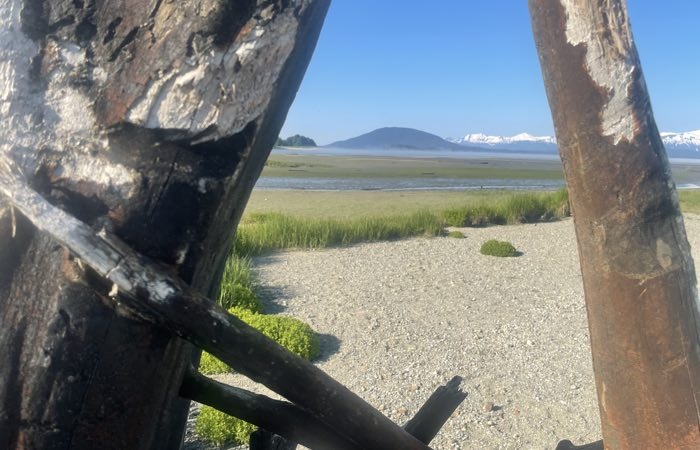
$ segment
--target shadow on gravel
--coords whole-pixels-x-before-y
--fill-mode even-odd
[[[313,361],[314,363],[323,362],[327,361],[330,357],[339,351],[341,343],[340,339],[333,335],[327,334],[321,334],[317,334],[319,340],[320,352],[318,357]]]
[[[288,290],[279,287],[269,286],[262,287],[260,286],[256,286],[255,293],[263,305],[263,310],[265,314],[278,314],[285,311],[287,308],[287,301],[293,297],[293,293]]]

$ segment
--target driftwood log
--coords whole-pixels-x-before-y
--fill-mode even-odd
[[[593,361],[605,449],[637,449],[700,448],[699,408],[700,394],[700,321],[694,267],[667,158],[654,118],[623,0],[530,0],[533,28],[569,192],[578,243],[590,331]]]
[[[251,190],[278,135],[312,53],[329,3],[325,0],[266,1],[222,0],[179,2],[158,0],[86,1],[60,0],[0,0],[0,160],[13,161],[30,185],[57,206],[96,228],[104,226],[137,252],[161,263],[202,295],[215,297],[234,231]],[[171,449],[180,447],[189,403],[177,395],[184,372],[199,352],[188,343],[126,311],[118,312],[90,286],[77,260],[46,233],[38,232],[4,201],[0,200],[0,355],[0,448],[86,448]]]

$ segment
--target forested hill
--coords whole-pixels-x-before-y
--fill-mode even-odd
[[[308,137],[297,134],[292,136],[291,136],[286,139],[278,138],[275,146],[280,147],[315,147],[317,146],[316,142],[312,139]]]
[[[349,139],[332,143],[325,147],[360,149],[405,149],[428,150],[462,150],[465,148],[455,143],[448,142],[436,135],[410,128],[392,127],[386,127]]]

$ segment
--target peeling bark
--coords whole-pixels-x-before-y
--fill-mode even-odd
[[[593,360],[605,447],[612,449],[700,448],[699,412],[700,372],[699,311],[694,268],[667,157],[654,120],[623,0],[530,0],[533,28],[569,191],[578,243],[591,338]]]
[[[37,191],[61,208],[93,226],[107,228],[139,252],[163,263],[207,297],[215,297],[234,231],[254,183],[277,136],[312,53],[329,2],[325,0],[274,1],[214,0],[181,3],[161,0],[137,1],[0,0],[0,160],[14,161]],[[117,314],[97,297],[73,258],[42,233],[34,233],[30,224],[18,220],[15,237],[8,237],[8,208],[0,203],[0,264],[4,270],[0,279],[0,347],[9,350],[0,355],[0,448],[176,448],[180,445],[188,403],[176,397],[182,376],[193,355],[190,345],[128,315]]]

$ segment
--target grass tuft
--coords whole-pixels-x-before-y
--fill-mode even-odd
[[[448,237],[462,239],[460,238],[465,238],[464,234],[461,231],[457,230],[452,230],[454,231],[450,231],[447,235]]]

